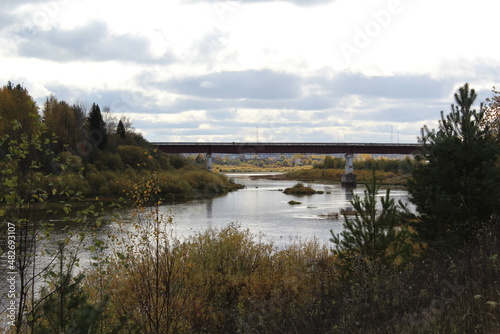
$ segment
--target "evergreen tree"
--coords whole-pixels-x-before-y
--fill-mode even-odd
[[[329,240],[335,244],[335,248],[332,250],[334,254],[343,255],[358,255],[366,260],[371,261],[378,260],[384,262],[391,263],[399,256],[406,256],[410,251],[410,246],[407,241],[409,235],[404,224],[404,220],[394,199],[390,197],[390,189],[387,189],[384,197],[381,197],[381,208],[377,211],[377,196],[380,186],[374,172],[372,179],[365,183],[364,197],[362,200],[359,195],[354,195],[352,200],[350,201],[356,213],[354,219],[349,219],[344,215],[343,231],[339,234],[334,234],[332,230],[329,230],[333,237]]]
[[[97,104],[93,103],[88,117],[88,122],[90,137],[93,143],[102,150],[106,147],[108,139],[107,137],[107,133],[104,121],[99,107]]]
[[[126,131],[123,123],[121,119],[117,125],[116,134],[120,136],[120,138],[125,138],[126,136]]]
[[[469,240],[475,236],[477,231],[498,214],[500,206],[500,173],[497,161],[499,154],[499,144],[488,127],[483,127],[484,112],[481,105],[479,111],[471,108],[477,97],[476,91],[466,84],[454,95],[456,104],[451,106],[451,111],[446,117],[442,111],[438,130],[429,130],[425,125],[419,140],[422,145],[421,153],[417,157],[420,162],[415,169],[408,185],[411,200],[417,207],[418,221],[415,225],[416,231],[425,241],[435,245],[460,243]]]
[[[83,281],[85,276],[81,274],[74,276],[72,272],[76,263],[77,259],[75,255],[71,255],[68,262],[64,255],[64,245],[60,242],[59,255],[59,270],[50,272],[50,277],[48,286],[42,287],[40,293],[43,297],[37,301],[38,306],[28,320],[30,326],[34,333],[44,334],[57,333],[100,333],[100,322],[103,318],[103,314],[107,299],[97,303],[93,302],[90,296],[83,287]]]

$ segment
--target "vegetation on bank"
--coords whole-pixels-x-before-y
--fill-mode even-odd
[[[325,169],[313,168],[311,169],[298,169],[289,171],[285,174],[286,178],[305,181],[322,181],[340,183],[342,174],[346,173],[344,169]],[[382,184],[395,185],[405,185],[408,180],[411,176],[411,172],[401,172],[395,173],[390,171],[388,172],[376,170],[376,175]],[[360,170],[355,169],[355,173],[357,176],[358,183],[362,183],[371,178],[372,171],[364,169]]]
[[[253,172],[278,173],[285,173],[291,170],[297,169],[308,168],[312,168],[309,166],[296,167],[288,166],[290,167],[274,166],[260,166],[249,163],[237,165],[214,165],[214,170],[223,173],[249,173]]]
[[[103,295],[108,298],[102,315],[106,320],[99,328],[106,334],[118,329],[125,332],[170,333],[356,333],[429,333],[458,332],[495,333],[499,331],[500,297],[495,283],[500,277],[498,250],[498,232],[481,235],[485,243],[472,245],[455,254],[433,254],[400,266],[377,261],[369,261],[357,254],[346,255],[342,259],[331,254],[328,248],[313,241],[290,245],[280,250],[267,243],[256,242],[254,236],[236,226],[230,226],[221,230],[210,230],[194,236],[183,243],[171,241],[157,253],[148,252],[124,254],[122,260],[113,260],[104,270],[88,273],[84,289],[98,305]]]
[[[232,164],[232,161],[227,161],[225,165],[214,165],[214,170],[225,173],[248,173],[252,172],[269,173],[274,172],[283,173],[283,175],[273,175],[272,179],[287,179],[305,181],[323,181],[327,182],[340,183],[341,177],[345,172],[345,159],[326,155],[328,156],[314,156],[314,159],[305,160],[314,163],[308,164],[303,164],[299,166],[289,166],[285,167],[273,165],[260,165],[256,163],[257,160],[251,160],[244,163]],[[415,162],[412,158],[408,157],[402,159],[374,158],[368,154],[360,154],[354,161],[354,173],[358,176],[358,181],[362,182],[370,178],[372,169],[377,171],[377,176],[382,184],[399,185],[406,185],[406,182],[410,179],[412,171],[415,167]],[[270,159],[265,159],[265,161],[273,161]]]
[[[295,161],[300,161],[300,164],[295,165],[291,163],[282,164],[280,159],[274,158],[242,160],[218,158],[218,163],[214,164],[214,170],[225,173],[266,172],[276,172],[285,173],[281,178],[307,181],[322,181],[340,183],[341,177],[345,172],[345,158],[326,155],[312,155],[309,157],[297,153]],[[414,159],[410,157],[405,157],[400,159],[383,157],[374,158],[368,154],[361,154],[356,156],[353,163],[355,172],[360,183],[370,178],[372,169],[377,171],[377,176],[382,184],[401,185],[405,185],[411,176],[412,171],[415,165]],[[273,176],[273,178],[280,178],[279,176]]]
[[[405,185],[410,178],[415,165],[414,158],[406,156],[402,159],[382,157],[374,158],[368,154],[361,154],[356,156],[353,162],[354,172],[357,176],[358,183],[362,183],[366,180],[370,180],[372,171],[375,170],[377,178],[382,184],[399,185]],[[314,164],[312,169],[291,170],[285,174],[289,178],[307,181],[326,181],[340,183],[341,177],[345,172],[345,159],[327,155],[319,162]]]
[[[232,158],[229,156],[214,156],[214,168],[218,168],[222,172],[249,172],[253,171],[280,172],[286,171],[295,168],[309,168],[321,161],[322,157],[319,155],[311,155],[305,156],[304,154],[284,155],[262,158],[260,155],[248,156],[251,154],[242,154],[237,158]]]
[[[67,199],[68,192],[79,193],[80,198],[116,199],[122,197],[126,198],[133,186],[151,178],[156,178],[160,189],[157,196],[167,202],[185,200],[189,198],[214,196],[237,188],[227,177],[206,171],[202,166],[197,166],[193,160],[163,153],[144,139],[141,134],[133,130],[129,121],[125,118],[117,119],[106,107],[104,113],[95,102],[89,107],[82,103],[71,105],[52,96],[46,99],[40,115],[38,107],[26,89],[19,85],[14,86],[9,82],[0,92],[0,169],[7,170],[12,163],[12,149],[21,144],[32,146],[26,156],[22,157],[17,167],[21,171],[27,171],[29,161],[36,161],[38,165],[37,170],[31,170],[37,180],[37,187],[46,194],[46,200]]]
[[[456,105],[450,114],[442,117],[438,130],[424,130],[420,139],[424,145],[415,163],[409,192],[418,212],[412,213],[392,200],[389,191],[382,197],[378,196],[378,184],[374,176],[367,184],[364,197],[353,196],[354,219],[346,219],[340,236],[332,233],[331,248],[314,240],[278,247],[233,224],[219,230],[212,229],[193,235],[183,242],[175,238],[174,217],[162,216],[158,201],[151,202],[161,190],[160,179],[153,173],[145,174],[149,179],[132,186],[129,196],[135,204],[135,223],[122,225],[128,233],[122,240],[102,235],[98,214],[89,209],[73,213],[87,229],[58,242],[50,265],[37,263],[36,251],[42,236],[51,234],[49,229],[41,229],[35,211],[19,210],[23,204],[39,201],[49,195],[37,189],[38,172],[44,165],[35,161],[32,150],[44,150],[38,136],[21,138],[17,145],[12,141],[7,155],[11,162],[2,173],[2,200],[15,209],[8,212],[0,211],[2,236],[15,225],[17,239],[12,243],[17,253],[12,263],[21,278],[14,311],[4,308],[1,316],[13,321],[7,329],[13,333],[70,333],[78,330],[87,333],[487,333],[500,333],[500,210],[500,148],[498,136],[484,120],[484,111],[471,109],[476,93],[465,85],[455,95]],[[91,267],[74,274],[83,237],[95,238],[88,249],[93,255]],[[31,157],[25,169],[16,169],[26,157]],[[35,276],[43,288],[35,295]],[[68,248],[70,238],[76,239],[77,247]],[[107,249],[112,241],[114,247],[112,253]],[[3,295],[2,302],[11,300]],[[68,195],[79,197],[69,190]]]
[[[321,181],[341,183],[341,175],[345,173],[345,158],[337,157],[326,155],[313,155],[308,158],[300,154],[297,159],[302,162],[298,165],[288,164],[285,166],[277,164],[281,161],[269,158],[261,160],[256,159],[244,161],[238,160],[221,160],[218,164],[214,164],[214,170],[226,173],[265,172],[277,172],[284,173],[284,178],[308,181]],[[381,157],[375,158],[368,154],[361,154],[356,156],[354,163],[354,169],[360,183],[369,178],[373,169],[377,170],[377,176],[383,184],[401,185],[405,185],[411,175],[415,162],[412,158],[406,157],[402,159]]]

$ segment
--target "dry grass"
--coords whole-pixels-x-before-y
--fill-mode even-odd
[[[102,288],[110,298],[107,311],[108,323],[133,332],[141,328],[150,328],[149,332],[154,332],[153,319],[147,316],[154,310],[163,310],[166,315],[160,318],[162,333],[432,333],[499,333],[500,305],[500,270],[498,231],[485,234],[483,242],[452,254],[439,254],[411,259],[404,265],[390,265],[367,261],[356,256],[338,258],[332,255],[326,247],[316,242],[296,243],[279,249],[270,244],[260,242],[257,237],[235,225],[231,225],[221,230],[210,230],[196,235],[181,243],[168,238],[163,240],[159,258],[141,253],[128,254],[123,261],[113,260],[108,268],[106,282]],[[88,276],[88,287],[94,295],[98,295],[97,273]]]

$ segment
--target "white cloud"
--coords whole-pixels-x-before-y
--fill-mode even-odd
[[[150,140],[218,140],[233,141],[254,138],[257,125],[263,139],[277,141],[389,140],[388,127],[398,128],[400,141],[414,141],[422,124],[435,122],[440,110],[448,110],[453,91],[466,81],[479,90],[481,98],[485,98],[500,76],[500,56],[492,39],[491,22],[495,22],[500,3],[484,0],[471,3],[443,0],[438,2],[427,0],[333,0],[232,1],[220,0],[146,0],[139,2],[111,0],[6,0],[0,11],[0,81],[22,82],[39,102],[52,92],[64,100],[88,99],[129,115],[134,125]],[[354,53],[346,57],[345,45],[351,45]]]

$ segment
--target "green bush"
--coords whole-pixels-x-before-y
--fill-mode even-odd
[[[226,189],[227,185],[230,181],[224,175],[220,174],[210,173],[206,171],[202,170],[196,171],[189,171],[184,174],[184,177],[194,190],[196,190],[197,194],[204,195],[208,195],[219,194],[223,193]]]
[[[176,169],[180,169],[186,166],[187,164],[186,160],[179,156],[175,155],[171,155],[169,158],[169,162],[171,166],[172,166]]]
[[[187,199],[189,195],[193,193],[193,189],[189,182],[178,175],[168,172],[162,172],[157,175],[157,183],[160,190],[160,196],[169,201],[181,201]]]
[[[125,169],[125,165],[121,158],[120,154],[117,153],[113,154],[109,152],[104,152],[100,155],[99,160],[99,161],[102,167],[100,169],[116,171],[121,171]]]
[[[117,151],[121,159],[125,165],[133,168],[138,169],[144,168],[147,166],[149,159],[149,152],[141,147],[137,146],[127,145],[118,146]]]
[[[100,190],[101,186],[107,182],[106,178],[105,177],[102,173],[98,172],[93,172],[93,171],[86,174],[86,178],[88,182],[90,188],[89,195],[100,195]]]
[[[63,152],[59,153],[55,160],[56,161],[57,161],[61,164],[65,165],[65,170],[68,171],[74,172],[78,172],[82,169],[83,165],[81,157],[75,155],[68,151]]]

